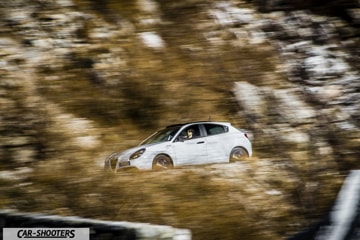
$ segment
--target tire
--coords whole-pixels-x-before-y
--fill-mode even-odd
[[[247,159],[249,158],[249,156],[247,152],[244,148],[240,147],[236,147],[231,151],[229,160],[230,162],[234,162]]]
[[[173,163],[171,159],[171,158],[166,155],[162,154],[160,154],[155,157],[152,164],[152,169],[155,170],[161,170],[172,169],[174,168]]]

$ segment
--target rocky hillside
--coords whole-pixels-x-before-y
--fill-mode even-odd
[[[313,195],[324,193],[322,187],[333,177],[335,190],[327,196],[333,196],[339,179],[350,169],[358,168],[359,144],[360,93],[359,6],[356,1],[329,1],[328,5],[316,1],[318,5],[301,4],[291,1],[212,1],[198,0],[178,1],[148,0],[126,1],[105,0],[101,1],[83,0],[24,1],[17,0],[0,3],[0,172],[1,182],[24,178],[44,168],[57,171],[65,165],[75,169],[85,168],[91,171],[98,171],[106,155],[136,144],[156,128],[177,122],[209,119],[231,121],[234,125],[248,130],[252,136],[256,161],[244,177],[255,177],[251,181],[283,187],[299,198],[300,208],[309,214],[317,206],[325,208],[326,204],[314,204]],[[8,207],[8,201],[2,201],[0,206]],[[282,179],[273,174],[278,171],[282,173]]]
[[[339,162],[339,166],[355,164],[358,153],[359,111],[359,32],[354,23],[359,20],[359,10],[353,6],[346,10],[354,16],[352,24],[337,16],[326,16],[312,13],[308,10],[292,10],[261,13],[248,3],[237,1],[222,1],[209,3],[205,1],[186,1],[179,3],[168,1],[136,1],[132,3],[118,3],[114,1],[36,1],[30,4],[19,0],[1,4],[1,53],[1,165],[14,167],[36,161],[64,157],[75,150],[77,159],[91,150],[92,159],[112,149],[132,145],[157,127],[176,122],[205,119],[228,120],[254,133],[254,144],[257,156],[282,155],[310,159],[328,158]]]

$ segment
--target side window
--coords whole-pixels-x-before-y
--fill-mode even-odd
[[[215,124],[204,124],[206,131],[208,136],[215,135],[223,133],[228,132],[228,127],[226,126]]]
[[[180,138],[183,140],[189,140],[195,138],[197,138],[201,136],[199,128],[199,125],[192,125],[183,130],[180,134]]]

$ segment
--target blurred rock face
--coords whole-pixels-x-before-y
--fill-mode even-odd
[[[116,140],[130,141],[123,133],[132,134],[133,129],[149,126],[153,128],[166,123],[163,119],[171,115],[170,120],[203,120],[204,117],[196,114],[189,118],[177,118],[181,107],[200,109],[195,103],[200,99],[202,108],[221,113],[222,106],[213,103],[229,101],[221,95],[194,94],[181,88],[189,90],[196,86],[216,92],[224,81],[232,83],[225,87],[234,95],[238,111],[227,115],[218,115],[243,125],[254,134],[255,154],[259,156],[280,156],[298,160],[309,160],[327,159],[331,164],[338,159],[347,167],[355,165],[355,157],[359,155],[359,46],[358,29],[338,17],[316,15],[307,10],[292,10],[261,13],[240,2],[232,1],[224,2],[186,1],[182,3],[143,0],[127,4],[117,5],[110,0],[97,4],[98,12],[85,2],[57,0],[30,3],[26,1],[9,1],[0,5],[0,73],[0,158],[2,167],[19,166],[33,161],[75,157],[94,160],[89,150],[102,154],[109,151],[108,139],[103,136],[120,135]],[[278,60],[270,66],[259,57],[264,51],[273,53],[271,58]],[[354,4],[347,5],[348,9],[355,22],[358,9]],[[270,1],[265,6],[277,6],[281,1]],[[203,74],[212,69],[216,74]],[[245,50],[247,54],[234,56]]]
[[[288,0],[249,0],[248,2],[254,3],[260,10],[265,11],[285,10],[304,9],[308,9],[320,11],[324,13],[340,14],[341,15],[350,9],[356,8],[360,7],[358,1],[354,0],[335,0],[325,1],[319,0],[311,1],[307,0],[303,1],[293,0],[294,1]]]

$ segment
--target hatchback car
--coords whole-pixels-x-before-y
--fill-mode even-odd
[[[229,122],[193,122],[189,123],[179,124],[168,126],[156,132],[135,147],[119,153],[114,153],[105,159],[105,169],[109,169],[116,171],[125,168],[136,168],[142,170],[150,170],[169,169],[180,166],[231,162],[252,156],[252,146],[247,134],[241,130],[234,127]]]

